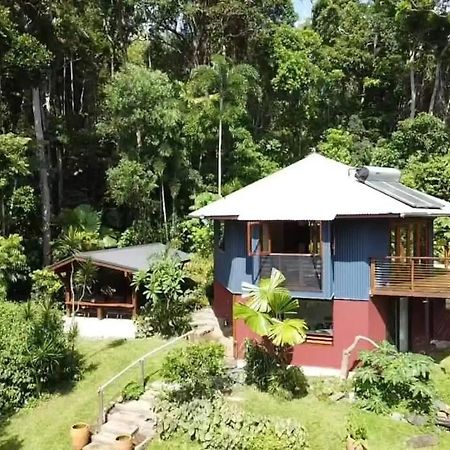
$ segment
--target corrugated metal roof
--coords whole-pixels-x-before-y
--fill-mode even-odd
[[[169,248],[168,251],[166,245],[159,243],[152,243],[143,245],[133,246],[122,248],[114,248],[92,251],[76,253],[72,258],[53,264],[49,269],[60,267],[74,259],[83,261],[90,260],[98,264],[131,271],[131,272],[148,269],[152,259],[156,259],[167,251],[169,255],[179,258],[181,262],[186,262],[190,260],[190,256],[184,252]]]
[[[382,215],[433,216],[450,216],[450,203],[428,196],[443,205],[441,209],[414,208],[359,181],[355,177],[354,168],[314,153],[296,163],[235,192],[192,213],[192,217],[223,218],[232,218],[245,221],[260,220],[266,221],[275,220],[332,220],[339,216],[378,216]]]

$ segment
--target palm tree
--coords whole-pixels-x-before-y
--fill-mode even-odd
[[[306,336],[307,326],[305,321],[296,317],[298,315],[299,303],[298,299],[293,299],[289,291],[281,285],[286,281],[284,276],[278,269],[272,268],[271,277],[266,279],[261,279],[259,287],[248,283],[242,283],[242,288],[244,292],[243,298],[247,299],[246,303],[241,302],[236,304],[234,308],[234,317],[237,319],[243,319],[245,323],[252,331],[261,336],[268,338],[276,348],[277,354],[282,354],[286,348],[304,342]]]
[[[216,109],[218,117],[218,150],[217,154],[218,180],[218,193],[221,197],[222,187],[222,159],[223,125],[228,119],[242,115],[245,110],[248,97],[252,91],[259,96],[259,75],[255,68],[247,64],[232,65],[228,59],[222,55],[216,55],[212,57],[211,65],[202,65],[193,70],[190,81],[188,85],[188,95],[193,103],[207,103],[208,107],[212,103]]]

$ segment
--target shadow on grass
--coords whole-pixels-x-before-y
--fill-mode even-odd
[[[19,450],[23,448],[23,441],[16,435],[5,435],[7,427],[9,423],[9,418],[1,417],[0,420],[0,450]]]
[[[108,350],[113,349],[120,347],[128,341],[125,339],[115,339],[113,340],[108,342],[102,347],[98,349],[95,352],[86,354],[86,358],[90,358],[94,357],[98,354]]]

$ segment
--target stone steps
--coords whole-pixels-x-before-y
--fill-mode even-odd
[[[146,448],[151,439],[155,436],[156,415],[154,412],[154,403],[159,389],[150,389],[144,393],[141,399],[120,403],[116,403],[107,415],[106,422],[102,425],[97,433],[92,435],[91,443],[85,446],[83,450],[114,450],[115,442],[116,437],[120,435],[132,435],[135,443],[135,450],[147,450]]]

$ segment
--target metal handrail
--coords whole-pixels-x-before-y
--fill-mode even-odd
[[[106,422],[106,412],[104,408],[104,393],[105,389],[127,372],[138,365],[140,366],[141,383],[143,388],[145,388],[145,365],[144,367],[145,360],[178,342],[188,337],[197,331],[197,329],[193,329],[186,333],[171,340],[142,356],[115,375],[105,383],[98,388],[98,399],[99,413],[97,422],[99,428]]]

